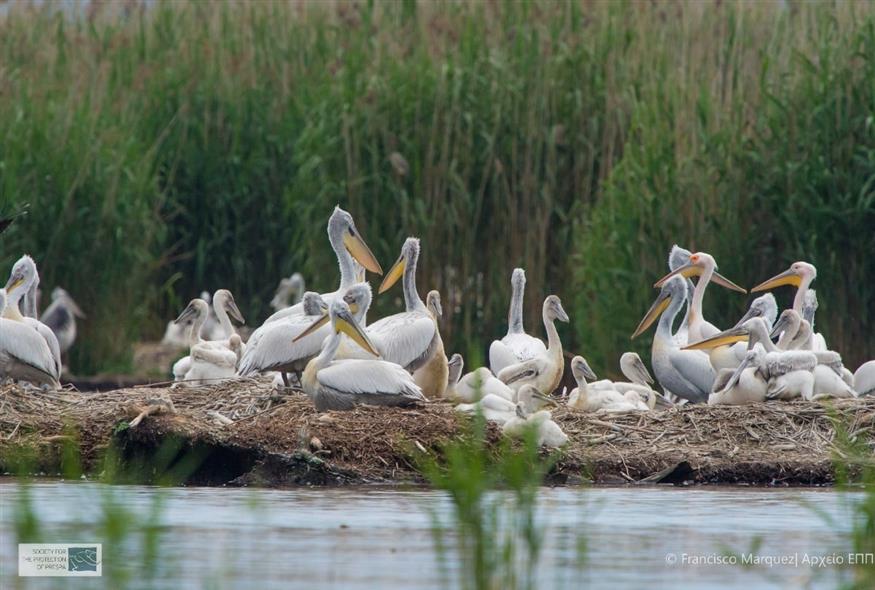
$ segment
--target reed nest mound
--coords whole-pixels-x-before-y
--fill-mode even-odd
[[[409,409],[361,407],[353,411],[318,413],[303,393],[275,391],[269,380],[257,379],[196,388],[139,387],[91,394],[68,390],[45,392],[7,385],[0,388],[0,471],[14,473],[28,456],[28,471],[49,474],[60,473],[65,446],[77,445],[85,473],[101,472],[110,458],[135,480],[150,481],[159,472],[155,458],[162,456],[161,469],[185,463],[188,470],[178,471],[175,483],[214,485],[329,485],[333,484],[421,482],[416,457],[422,453],[440,455],[443,444],[466,433],[468,417],[457,414],[449,403],[435,402]],[[586,414],[559,407],[552,415],[570,438],[548,478],[551,483],[740,483],[764,485],[815,485],[833,483],[835,459],[843,456],[837,445],[837,423],[851,439],[871,444],[875,413],[875,398],[821,402],[771,403],[746,406],[687,406],[638,414]],[[486,435],[493,443],[501,436],[498,428],[490,426]]]

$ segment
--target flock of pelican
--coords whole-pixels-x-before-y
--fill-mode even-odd
[[[273,375],[277,386],[299,385],[318,411],[351,409],[361,404],[404,407],[439,400],[450,401],[459,412],[480,413],[514,436],[527,424],[535,425],[541,445],[559,446],[569,440],[544,407],[564,402],[571,409],[586,412],[645,412],[683,403],[744,404],[774,400],[813,400],[875,394],[875,361],[866,362],[853,375],[814,329],[817,296],[811,285],[816,277],[816,267],[802,261],[751,289],[756,293],[791,284],[797,289],[792,307],[779,314],[774,296],[767,293],[753,300],[744,316],[732,327],[722,330],[704,318],[703,304],[710,283],[741,293],[748,292],[720,274],[713,256],[673,246],[668,257],[669,272],[655,283],[659,294],[633,334],[635,339],[657,322],[650,358],[655,380],[638,354],[626,352],[619,361],[625,381],[600,380],[582,355],[571,358],[570,370],[578,387],[554,397],[565,371],[565,356],[555,321],[570,321],[557,294],[544,298],[541,315],[546,341],[525,332],[523,315],[526,274],[520,267],[512,271],[507,333],[489,346],[489,365],[463,373],[464,361],[458,353],[447,356],[439,329],[442,313],[440,294],[431,290],[423,301],[415,283],[421,243],[413,236],[404,241],[398,258],[377,288],[380,295],[401,281],[404,309],[369,324],[368,314],[374,294],[365,273],[384,274],[348,212],[336,207],[327,224],[328,239],[339,264],[339,288],[326,294],[307,291],[299,273],[282,280],[270,305],[276,311],[244,341],[236,326],[245,323],[232,294],[224,288],[192,300],[166,330],[164,342],[184,345],[190,352],[172,366],[175,386],[196,386],[259,375]],[[0,290],[0,369],[4,377],[58,388],[62,354],[75,338],[75,318],[83,314],[65,291],[57,289],[41,323],[36,316],[35,294],[39,279],[34,262],[26,255],[14,265],[5,289]]]

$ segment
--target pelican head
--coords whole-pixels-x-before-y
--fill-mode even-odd
[[[662,283],[660,292],[630,338],[634,339],[650,327],[669,306],[673,300],[678,300],[682,301],[686,298],[687,294],[686,284],[683,278],[675,274]]]
[[[681,247],[676,244],[674,244],[671,249],[669,254],[668,263],[669,268],[673,271],[689,263],[689,260],[692,253],[688,250]]]
[[[420,243],[418,238],[412,237],[408,237],[402,246],[400,256],[388,273],[387,273],[378,290],[379,295],[383,293],[393,286],[404,274],[407,267],[411,265],[415,265],[418,259],[420,251]]]
[[[560,298],[555,295],[549,295],[545,300],[543,306],[543,313],[550,321],[557,319],[565,323],[569,322],[569,318],[562,305]]]
[[[570,365],[573,377],[578,384],[578,386],[583,386],[587,381],[595,381],[597,377],[584,358],[578,355],[572,358]]]
[[[213,305],[224,309],[233,320],[241,324],[245,324],[245,320],[237,305],[231,292],[226,289],[218,289],[213,296]]]
[[[620,364],[621,372],[634,383],[647,384],[651,384],[655,382],[650,374],[639,355],[634,352],[625,352],[620,359]]]
[[[86,316],[66,290],[60,287],[55,287],[52,292],[51,297],[52,301],[61,301],[66,308],[75,316],[84,319]]]
[[[515,268],[512,272],[511,282],[512,288],[517,288],[521,290],[525,288],[526,280],[525,272],[523,268]]]
[[[807,279],[809,283],[815,279],[817,274],[816,267],[806,262],[798,261],[792,264],[787,270],[767,280],[751,289],[752,292],[757,292],[772,289],[779,286],[788,285],[792,285],[798,287],[802,284],[803,280]]]
[[[33,260],[29,255],[24,255],[14,264],[7,282],[5,286],[8,296],[19,291],[23,287],[29,288],[32,283],[37,279],[37,270],[36,265]]]
[[[177,324],[183,324],[191,322],[197,317],[205,317],[209,312],[209,305],[203,299],[197,298],[192,300],[174,321]]]
[[[351,285],[343,295],[342,300],[351,313],[363,318],[367,312],[372,301],[372,291],[369,283],[364,282]],[[306,329],[293,339],[293,342],[297,342],[311,334],[323,326],[330,321],[330,308],[326,306],[321,297],[317,295],[320,308],[316,313],[307,315],[319,315],[319,317],[309,325]]]
[[[682,348],[682,350],[708,350],[722,346],[731,345],[737,342],[746,342],[750,340],[753,333],[767,338],[768,330],[765,319],[757,316],[746,321],[742,324],[724,331],[704,340],[689,345]]]
[[[772,339],[776,339],[783,331],[790,331],[793,335],[799,330],[802,320],[802,318],[799,313],[792,309],[785,309],[779,317],[777,322],[774,325],[769,336]]]
[[[316,315],[321,315],[323,311],[327,311],[327,306],[324,302],[320,294],[312,291],[308,291],[303,294],[302,300],[302,304],[305,315],[311,316]]]
[[[462,356],[458,353],[454,353],[448,360],[448,383],[455,385],[459,381],[464,367],[464,361]]]
[[[764,318],[769,326],[773,325],[777,316],[777,304],[774,297],[771,293],[767,293],[753,300],[748,310],[736,324],[736,328],[751,318],[758,317]]]
[[[329,315],[333,332],[338,335],[345,334],[365,350],[376,357],[379,357],[379,354],[365,333],[356,321],[347,303],[340,299],[335,299],[329,307]]]
[[[655,287],[660,287],[669,279],[678,275],[688,278],[696,276],[700,276],[706,273],[711,273],[711,280],[717,284],[729,289],[744,293],[748,293],[745,289],[727,279],[717,272],[717,267],[715,259],[709,254],[702,252],[691,254],[687,263],[670,272],[654,284]]]
[[[331,216],[328,223],[328,232],[331,243],[335,245],[342,243],[351,256],[366,269],[377,274],[382,274],[382,268],[357,230],[353,218],[349,213],[337,206]]]
[[[522,407],[525,416],[538,410],[546,404],[558,405],[556,400],[542,393],[533,385],[527,384],[520,388],[518,395],[518,408]]]
[[[440,293],[436,290],[430,290],[426,297],[426,306],[436,320],[442,318],[443,314]]]
[[[299,273],[295,271],[288,279],[284,279],[280,282],[286,281],[286,285],[291,291],[295,293],[299,293],[303,291],[305,287],[305,282],[303,276]]]

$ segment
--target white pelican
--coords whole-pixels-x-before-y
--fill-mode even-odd
[[[721,372],[714,384],[714,390],[708,398],[708,405],[741,405],[765,401],[768,387],[768,381],[764,364],[766,352],[761,344],[756,344],[752,349],[746,352],[745,357],[734,371],[726,369]]]
[[[302,299],[303,315],[291,316],[282,320],[263,325],[253,333],[248,342],[239,364],[238,375],[248,376],[275,371],[279,372],[286,387],[290,386],[287,373],[291,372],[298,373],[302,372],[309,361],[319,353],[323,340],[330,334],[330,327],[326,325],[309,333],[305,338],[295,340],[308,329],[314,321],[322,317],[323,302],[321,296],[314,292],[306,292]]]
[[[634,352],[627,352],[621,355],[620,364],[621,371],[628,380],[615,382],[605,379],[589,384],[590,389],[596,389],[605,388],[612,389],[622,394],[628,399],[636,403],[640,401],[653,410],[658,404],[662,408],[667,408],[673,405],[667,398],[654,390],[651,386],[654,381],[639,355]]]
[[[801,314],[803,310],[804,300],[805,294],[817,275],[816,267],[806,262],[799,261],[793,263],[787,270],[767,280],[751,289],[751,292],[756,292],[773,289],[773,288],[784,285],[792,285],[797,287],[797,291],[794,298],[793,308],[796,312]]]
[[[513,270],[511,279],[512,295],[508,315],[508,329],[506,335],[500,340],[493,341],[489,349],[490,369],[496,375],[505,367],[542,355],[546,352],[546,347],[541,339],[525,334],[523,322],[523,303],[526,279],[524,270],[520,267]]]
[[[689,320],[688,337],[690,343],[702,340],[721,331],[704,318],[702,307],[704,295],[708,285],[712,281],[726,288],[743,293],[748,293],[745,289],[728,280],[717,272],[717,266],[713,256],[703,252],[698,252],[690,255],[688,263],[671,272],[655,283],[655,287],[661,287],[664,282],[674,276],[681,276],[687,278],[698,276],[698,281],[694,289],[688,315]],[[716,372],[723,368],[734,368],[738,365],[739,360],[735,353],[728,347],[713,348],[709,353],[709,359]]]
[[[508,366],[501,370],[497,377],[516,391],[525,384],[530,384],[540,391],[545,391],[551,393],[556,389],[561,381],[564,367],[564,359],[561,341],[555,326],[555,319],[568,323],[569,319],[557,295],[549,295],[545,300],[542,307],[542,316],[548,339],[548,345],[545,351],[527,360]]]
[[[475,402],[469,403],[461,403],[455,406],[455,410],[464,413],[471,414],[482,413],[485,420],[502,424],[515,415],[516,410],[516,406],[515,402],[494,394],[487,394]]]
[[[356,265],[356,260],[367,270],[382,275],[382,269],[358,231],[351,215],[340,207],[336,207],[329,219],[327,228],[330,244],[337,258],[340,270],[340,285],[336,291],[320,295],[328,306],[336,298],[340,298],[350,286],[359,281],[359,271]],[[303,305],[298,303],[287,308],[279,310],[266,319],[264,325],[284,318],[304,313]]]
[[[515,407],[514,416],[507,420],[502,427],[502,432],[506,435],[513,437],[524,436],[528,429],[534,428],[536,433],[536,439],[538,446],[545,446],[549,448],[559,448],[568,442],[568,437],[552,419],[551,412],[544,410],[537,411],[538,402],[557,403],[552,399],[543,395],[531,385],[526,385],[519,390],[519,400]]]
[[[234,330],[230,317],[242,323],[243,318],[230,292],[220,288],[212,299],[218,323],[224,334],[231,334],[222,340],[206,340],[201,336],[203,325],[206,321],[210,311],[210,307],[205,300],[199,298],[193,299],[176,320],[177,323],[191,322],[190,343],[190,354],[174,363],[172,370],[175,381],[191,386],[214,383],[235,377],[237,373],[236,368],[244,348],[241,340]]]
[[[676,276],[664,282],[656,299],[639,324],[632,336],[634,338],[641,334],[658,318],[659,319],[651,350],[651,362],[657,380],[664,389],[679,397],[695,403],[706,402],[715,378],[715,373],[707,354],[700,351],[681,350],[672,333],[672,325],[686,298],[687,288],[684,278]]]
[[[488,395],[500,397],[511,402],[515,401],[514,391],[494,376],[488,368],[480,367],[449,383],[445,397],[453,402],[473,403]],[[454,353],[452,369],[454,374],[461,375],[464,365],[464,361],[460,355]]]
[[[45,341],[57,366],[57,375],[60,376],[62,365],[60,347],[57,338],[50,328],[35,318],[22,315],[20,306],[22,298],[29,292],[34,292],[39,282],[39,275],[33,259],[29,255],[24,255],[14,264],[6,285],[7,303],[3,312],[3,317],[10,320],[21,322],[37,332]],[[30,312],[35,310],[35,302],[33,308]]]
[[[812,330],[812,350],[819,351],[826,351],[828,348],[824,336],[818,332],[814,332],[814,324],[816,312],[819,305],[815,289],[808,288],[804,295],[803,299],[802,318],[808,322]]]
[[[858,367],[853,376],[853,381],[854,387],[860,396],[875,394],[875,360],[871,360]]]
[[[385,359],[398,364],[412,372],[427,363],[438,349],[440,338],[435,321],[417,293],[415,276],[420,249],[419,239],[410,237],[406,239],[402,247],[400,257],[387,274],[379,289],[379,293],[384,293],[403,276],[402,283],[405,306],[405,311],[381,319],[369,326],[367,332],[369,338],[376,343],[381,354]]]
[[[572,373],[578,385],[569,395],[567,405],[574,409],[589,412],[604,410],[613,412],[637,411],[650,409],[638,399],[632,399],[624,394],[610,387],[594,387],[587,383],[587,379],[594,381],[597,377],[583,357],[575,355],[570,364]]]
[[[680,325],[674,335],[674,337],[680,347],[688,344],[689,320],[689,305],[692,298],[695,286],[690,279],[686,279],[687,291],[684,307],[684,315]],[[675,244],[674,244],[670,251],[668,261],[669,270],[673,272],[688,264],[692,252]]]
[[[282,278],[278,286],[274,296],[269,305],[276,311],[279,311],[302,301],[303,295],[306,291],[303,276],[299,273],[295,272],[288,278]]]
[[[377,359],[369,360],[357,359],[335,360],[334,356],[341,341],[341,335],[345,334],[373,355],[378,356],[364,331],[359,327],[346,303],[338,298],[329,305],[331,334],[323,343],[322,351],[305,368],[301,380],[305,393],[313,399],[317,411],[334,410],[349,410],[360,404],[396,406],[408,406],[426,400],[418,386],[414,383],[410,374],[396,364]]]
[[[46,341],[38,332],[22,322],[0,317],[0,377],[16,380],[26,381],[39,386],[46,385],[55,389],[60,387],[58,366]],[[0,315],[5,309],[7,302],[6,289],[0,289]]]
[[[463,357],[458,353],[454,353],[448,360],[448,380],[447,387],[442,396],[445,399],[451,399],[453,395],[453,390],[460,379],[464,365]]]
[[[42,315],[42,322],[48,326],[57,337],[60,351],[62,355],[68,351],[75,341],[77,334],[76,317],[84,319],[85,315],[66,290],[56,286],[51,295],[52,302]]]
[[[421,367],[415,370],[413,374],[414,380],[420,387],[427,398],[435,399],[443,395],[447,387],[449,374],[448,362],[439,328],[439,321],[442,316],[442,309],[439,291],[433,290],[426,295],[426,306],[435,324],[435,337],[437,341],[437,346],[429,361]]]

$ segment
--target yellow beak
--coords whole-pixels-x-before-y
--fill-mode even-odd
[[[650,326],[665,310],[671,302],[671,296],[660,294],[656,300],[641,321],[635,331],[630,338],[634,339],[650,327]]]
[[[354,321],[349,321],[342,317],[335,318],[335,327],[338,332],[345,334],[365,350],[376,357],[380,356],[371,343],[367,336]]]
[[[351,255],[367,270],[382,275],[383,273],[381,266],[363,239],[357,234],[354,235],[347,231],[343,236],[343,241],[345,246]]]
[[[406,259],[402,256],[393,266],[383,280],[378,290],[378,294],[382,294],[390,288],[402,277],[406,267]]]
[[[659,288],[663,286],[668,280],[675,276],[680,275],[687,279],[696,276],[701,276],[702,272],[702,268],[692,264],[687,264],[667,274],[655,283],[654,287]],[[743,293],[747,293],[747,290],[734,283],[716,271],[714,271],[711,279],[714,283],[734,291]]]
[[[316,320],[302,332],[292,340],[293,343],[297,342],[316,331],[323,326],[329,321],[329,316],[326,310],[321,317]]]
[[[771,289],[785,285],[792,285],[798,287],[801,285],[802,279],[796,272],[791,269],[788,269],[751,289],[751,292],[757,292]]]
[[[6,287],[7,292],[9,293],[13,291],[19,287],[24,283],[24,278],[18,278],[10,284],[7,284]]]
[[[731,345],[738,342],[745,342],[749,340],[749,333],[740,331],[733,329],[715,336],[687,346],[682,348],[682,350],[708,350],[724,346]]]

